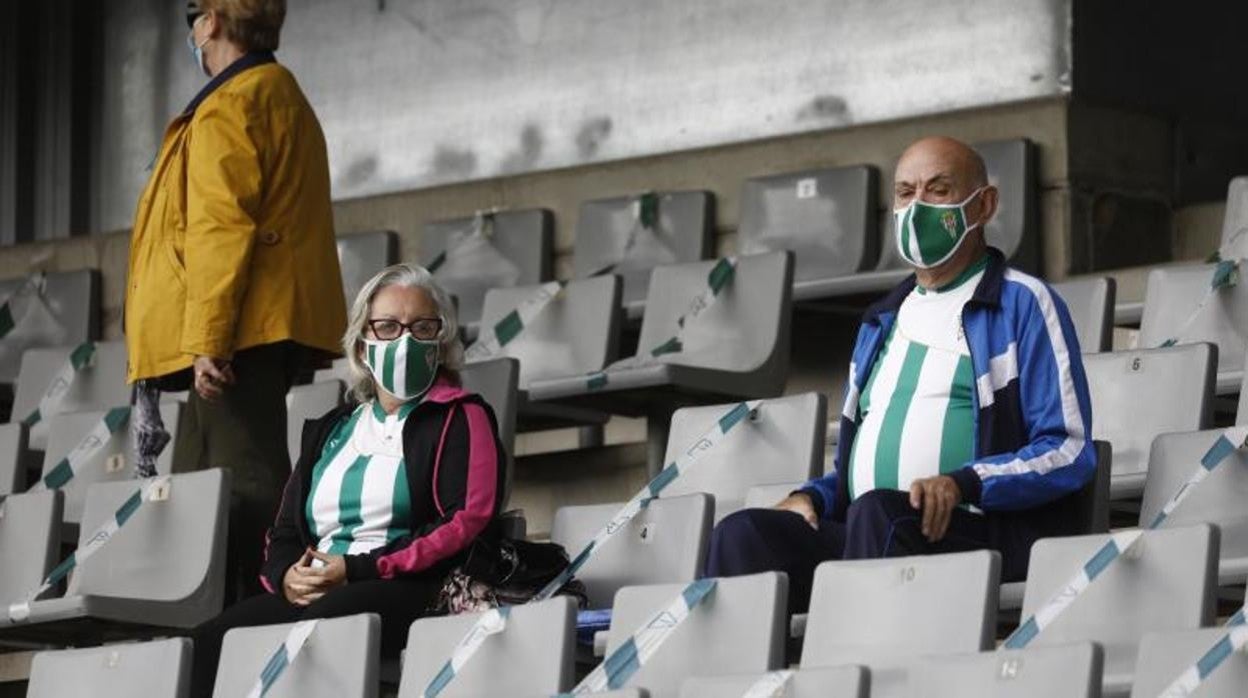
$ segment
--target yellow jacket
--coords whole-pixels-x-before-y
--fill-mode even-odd
[[[347,318],[333,227],[326,146],[320,125],[293,76],[267,53],[253,53],[241,58],[215,78],[168,127],[150,179],[138,203],[131,240],[124,320],[129,361],[128,381],[168,375],[190,367],[196,354],[226,359],[241,349],[287,340],[337,354]]]

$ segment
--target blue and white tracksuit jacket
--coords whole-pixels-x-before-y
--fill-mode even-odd
[[[1090,397],[1077,339],[1064,301],[1042,281],[1006,266],[1001,252],[989,249],[990,260],[972,298],[964,308],[961,319],[978,388],[971,392],[976,414],[974,460],[951,474],[961,490],[963,501],[982,509],[992,527],[1013,529],[997,533],[1027,547],[1038,537],[1077,533],[1068,496],[1080,490],[1093,478],[1097,457],[1092,440]],[[800,490],[810,495],[822,518],[843,522],[850,502],[847,486],[851,448],[860,422],[859,399],[904,300],[916,285],[913,276],[867,310],[856,341],[842,414],[835,474],[810,481]]]

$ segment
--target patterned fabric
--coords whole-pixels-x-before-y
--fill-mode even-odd
[[[151,478],[157,475],[156,460],[172,438],[165,428],[159,408],[160,391],[155,380],[140,380],[135,383],[132,395],[131,431],[136,445],[135,478]]]

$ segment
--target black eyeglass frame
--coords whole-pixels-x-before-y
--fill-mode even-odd
[[[376,339],[383,341],[389,341],[400,338],[406,333],[410,334],[413,338],[423,341],[431,341],[441,339],[446,323],[444,319],[439,317],[419,318],[410,323],[403,323],[395,319],[383,318],[369,319],[365,321],[365,325]],[[436,323],[437,329],[433,336],[425,337],[419,336],[415,331],[415,326],[419,323],[430,323]],[[392,323],[399,327],[399,332],[392,337],[383,337],[377,330],[376,325],[381,323]]]

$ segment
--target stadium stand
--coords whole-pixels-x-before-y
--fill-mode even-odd
[[[301,443],[304,425],[306,421],[319,418],[341,404],[343,396],[344,386],[341,381],[335,379],[292,387],[286,397],[287,413],[287,429],[288,447],[292,465],[298,462],[302,448]]]
[[[1204,628],[1193,630],[1151,633],[1145,634],[1140,644],[1134,679],[1131,689],[1131,698],[1153,698],[1160,695],[1187,669],[1196,665],[1210,648],[1214,648],[1228,631],[1224,628]],[[1244,689],[1248,684],[1248,656],[1241,651],[1222,655],[1226,658],[1215,671],[1209,673],[1205,682],[1196,691],[1186,694],[1199,698],[1235,698],[1244,694]]]
[[[92,648],[40,652],[33,658],[28,698],[63,698],[69,696],[143,696],[151,698],[182,698],[187,695],[191,658],[191,640],[184,638],[172,638],[157,641],[109,645]]]
[[[57,414],[111,409],[129,404],[131,389],[126,383],[126,349],[123,341],[92,342],[89,347],[85,345],[29,349],[22,356],[15,392],[11,422],[27,421],[32,423],[29,435],[30,449],[44,450],[47,446],[48,420]],[[45,414],[41,399],[67,376],[72,376],[60,397],[49,401],[49,414]],[[76,352],[89,354],[90,358],[80,368],[71,358]],[[71,374],[69,366],[77,367]]]
[[[782,678],[783,696],[790,698],[868,698],[870,681],[869,673],[863,668],[856,666],[841,666],[832,668],[786,670],[777,680]],[[692,677],[683,681],[680,698],[701,698],[705,696],[744,696],[752,688],[760,685],[767,677],[775,677],[781,672],[773,672],[766,674],[742,674],[710,678]]]
[[[0,302],[12,299],[13,327],[0,341],[0,384],[11,384],[16,382],[23,353],[30,348],[64,346],[75,346],[83,342],[100,338],[99,310],[101,282],[99,272],[93,269],[83,269],[76,271],[37,274],[32,277],[0,281]]]
[[[343,283],[344,297],[349,306],[354,300],[365,283],[381,270],[398,262],[398,240],[396,232],[385,230],[342,235],[337,238],[337,250]]]
[[[1105,352],[1112,350],[1113,328],[1113,311],[1115,306],[1116,284],[1114,279],[1107,277],[1097,277],[1060,282],[1052,286],[1066,303],[1074,326],[1081,350],[1088,353]]]
[[[360,614],[318,621],[302,649],[281,671],[280,677],[264,695],[268,698],[374,698],[378,695],[378,670],[381,621],[376,614]],[[231,629],[225,634],[213,694],[214,698],[229,698],[248,695],[255,684],[271,671],[269,663],[296,623]]]
[[[46,575],[58,561],[60,542],[63,496],[57,491],[42,491],[8,496],[0,504],[0,599],[5,605],[16,602],[25,594],[38,588]]]
[[[936,696],[991,696],[995,698],[1044,698],[1060,696],[1068,698],[1097,698],[1101,697],[1102,653],[1099,646],[1093,643],[1078,643],[1020,650],[948,655],[918,660],[911,670],[913,690],[909,695]]]

